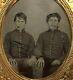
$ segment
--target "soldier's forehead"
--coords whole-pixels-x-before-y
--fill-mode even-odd
[[[50,19],[54,19],[52,18],[57,19],[59,19],[55,16],[51,16]]]
[[[15,19],[20,20],[24,20],[22,17],[18,17]]]

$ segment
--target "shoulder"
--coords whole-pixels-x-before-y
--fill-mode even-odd
[[[47,35],[48,33],[48,31],[46,31],[41,33],[40,33],[39,37],[43,37]]]
[[[26,32],[25,31],[26,37],[28,37],[30,39],[34,39],[32,35]]]
[[[5,36],[9,36],[13,35],[16,31],[14,29],[13,31],[7,32]]]
[[[63,38],[68,38],[68,37],[67,33],[66,33],[62,31],[58,30],[58,32],[61,37],[61,38],[65,39]]]

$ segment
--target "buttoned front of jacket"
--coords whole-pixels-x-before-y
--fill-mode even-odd
[[[43,56],[47,58],[54,59],[58,59],[62,60],[66,57],[65,56],[67,53],[69,49],[70,45],[69,39],[66,33],[62,32],[58,30],[52,31],[53,30],[48,30],[48,31],[41,33],[37,42],[37,48],[39,46],[40,47],[39,51],[40,49],[41,55],[37,54],[40,56]]]
[[[7,34],[5,37],[4,43],[6,54],[9,54],[11,57],[16,58],[25,58],[30,57],[33,53],[34,48],[35,44],[34,40],[32,36],[25,32],[25,30],[22,30],[22,32],[18,32],[20,31],[16,29],[16,30],[13,31],[8,33]]]

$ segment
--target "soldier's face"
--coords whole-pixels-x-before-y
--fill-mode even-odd
[[[57,29],[59,22],[58,23],[58,18],[56,17],[50,17],[48,21],[49,28],[53,30]]]
[[[22,30],[25,26],[25,20],[22,18],[17,17],[15,23],[16,23],[16,27],[20,30]]]

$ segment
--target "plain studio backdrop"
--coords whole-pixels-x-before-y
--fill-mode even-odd
[[[46,22],[46,16],[51,13],[58,12],[60,15],[62,19],[61,20],[59,28],[60,30],[66,32],[68,35],[70,39],[71,37],[71,28],[67,17],[64,11],[60,5],[58,4],[53,0],[19,0],[19,2],[14,5],[7,14],[4,20],[3,31],[3,37],[4,37],[6,33],[15,29],[16,28],[13,19],[14,21],[14,17],[16,13],[21,12],[25,13],[27,16],[27,23],[25,27],[26,31],[32,35],[34,37],[35,41],[38,39],[40,33],[45,31],[48,30],[48,26]]]

